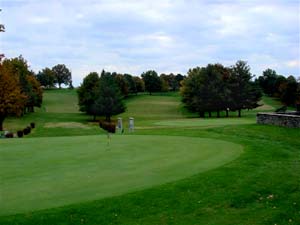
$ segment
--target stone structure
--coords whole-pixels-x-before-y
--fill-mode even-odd
[[[132,132],[134,131],[134,118],[130,117],[129,120],[129,131]]]
[[[258,113],[257,116],[257,123],[260,124],[266,124],[282,126],[293,128],[300,128],[300,115],[298,115],[295,113]]]
[[[120,130],[124,129],[123,128],[122,118],[119,117],[117,121],[117,128]]]

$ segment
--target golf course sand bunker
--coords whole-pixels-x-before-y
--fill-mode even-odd
[[[113,135],[110,140],[105,135],[99,136],[60,137],[50,138],[37,138],[0,140],[0,214],[4,215],[27,212],[75,203],[83,202],[126,193],[185,178],[223,165],[237,158],[242,152],[242,146],[229,142],[211,139],[186,137],[127,135]]]

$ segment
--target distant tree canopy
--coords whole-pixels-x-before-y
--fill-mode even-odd
[[[79,106],[81,111],[85,112],[90,115],[93,115],[95,121],[96,116],[105,116],[107,121],[110,121],[111,116],[118,114],[125,111],[125,106],[123,102],[123,97],[120,90],[120,83],[117,81],[124,78],[116,74],[112,75],[112,74],[108,72],[102,71],[100,78],[98,73],[94,72],[85,77],[82,84],[78,89]]]
[[[70,70],[63,64],[58,64],[52,68],[52,70],[55,76],[55,80],[59,87],[60,88],[61,88],[61,84],[70,85],[71,87],[72,83],[72,78]]]
[[[41,83],[40,84],[46,88],[52,88],[54,87],[56,82],[56,78],[54,73],[51,69],[46,67],[41,72],[40,70],[36,76],[37,80]]]
[[[181,86],[180,82],[186,77],[180,74],[175,75],[172,73],[168,74],[170,75],[165,74],[161,74],[160,77],[162,84],[162,91],[178,91]]]
[[[300,104],[300,98],[298,88],[300,84],[299,80],[297,81],[294,76],[289,75],[286,79],[286,77],[281,75],[278,75],[275,70],[270,69],[266,69],[261,76],[260,75],[256,81],[259,85],[265,94],[269,96],[276,97],[280,99],[282,103],[288,106],[295,106],[295,104]]]
[[[234,66],[227,68],[220,64],[210,64],[205,67],[197,67],[189,70],[187,78],[183,80],[181,90],[182,99],[188,109],[195,112],[198,112],[201,117],[204,117],[206,112],[211,116],[211,112],[217,112],[217,116],[220,117],[220,111],[226,111],[226,115],[228,116],[228,111],[238,111],[238,116],[241,117],[241,109],[251,109],[258,106],[257,102],[261,99],[261,93],[259,89],[251,79],[252,78],[249,66],[243,61],[238,61]]]
[[[143,73],[142,74],[141,76],[145,84],[145,90],[149,92],[150,96],[153,92],[157,92],[161,91],[162,85],[161,80],[156,72],[157,71],[151,70],[148,71]]]
[[[20,116],[27,112],[34,112],[34,106],[40,107],[42,103],[42,90],[39,83],[36,79],[32,71],[29,71],[28,65],[24,58],[21,55],[20,57],[11,59],[6,59],[0,63],[0,130],[3,130],[3,124],[4,120],[7,116],[12,115]]]

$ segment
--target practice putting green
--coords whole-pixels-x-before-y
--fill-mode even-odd
[[[242,151],[242,146],[229,142],[218,140],[202,138],[140,135],[113,135],[109,144],[106,135],[95,136],[12,139],[0,140],[0,215],[6,215],[55,207],[113,196],[177,180],[224,165],[239,156]]]

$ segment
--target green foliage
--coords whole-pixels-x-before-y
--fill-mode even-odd
[[[139,92],[144,92],[145,90],[145,84],[143,80],[144,79],[139,78],[141,77],[134,76],[133,78],[134,84],[135,82],[136,92],[133,93],[137,94]]]
[[[25,113],[27,108],[27,112],[33,112],[34,106],[40,107],[42,102],[42,90],[38,81],[34,78],[33,72],[29,71],[27,63],[24,58],[21,56],[16,58],[10,59],[5,59],[0,65],[0,126],[0,130],[4,129],[3,128],[3,122],[6,117],[10,115],[15,115],[20,116]]]
[[[297,86],[299,85],[296,80],[293,76],[289,76],[286,80],[287,81],[280,86],[281,90],[282,93],[280,97],[281,97],[282,102],[289,106],[293,106],[296,102],[297,96]]]
[[[92,72],[86,76],[83,80],[83,82],[79,88],[77,89],[78,97],[78,103],[80,111],[85,112],[88,114],[96,116],[97,114],[94,109],[95,107],[95,102],[97,98],[99,93],[100,79],[99,75],[95,72]]]
[[[269,68],[264,71],[263,70],[263,75],[258,78],[258,81],[261,87],[265,94],[272,96],[275,94],[276,90],[276,86],[279,87],[276,84],[277,76],[278,76],[275,70],[269,69]]]
[[[252,109],[257,107],[258,106],[258,102],[260,99],[262,95],[260,89],[257,87],[255,83],[251,81],[252,76],[250,72],[250,68],[245,61],[238,61],[231,69],[231,74],[229,80],[230,84],[232,104],[231,105],[231,109],[236,110],[238,110],[239,114],[239,118],[241,115],[241,109]]]
[[[283,103],[288,106],[295,106],[296,103],[300,101],[299,94],[297,94],[297,89],[300,84],[300,82],[296,81],[295,77],[291,76],[287,77],[287,78],[281,75],[277,75],[276,71],[275,71],[271,69],[264,70],[262,76],[258,77],[257,81],[264,92],[266,94],[273,97],[277,97],[280,98]]]
[[[103,71],[100,78],[99,92],[95,101],[95,112],[96,114],[101,116],[105,116],[107,121],[110,121],[111,116],[119,114],[125,111],[125,105],[124,105],[122,96],[114,78],[108,73],[104,71]]]
[[[148,91],[150,95],[154,92],[158,92],[161,91],[162,85],[161,81],[157,74],[154,70],[149,70],[149,71],[142,73],[142,75],[141,76],[145,84],[145,90]]]
[[[40,70],[36,76],[37,80],[39,81],[41,85],[47,88],[51,88],[55,86],[56,80],[55,74],[54,73],[51,69],[46,67],[41,72]]]
[[[129,75],[125,76],[128,78],[126,79],[124,75],[120,74],[112,73],[113,78],[114,78],[117,85],[121,93],[124,97],[128,97],[130,91],[130,87],[129,84],[130,80]],[[129,83],[128,81],[129,79]]]
[[[172,73],[168,74],[170,75],[165,74],[161,74],[160,76],[162,83],[162,91],[178,91],[181,86],[180,82],[184,79],[184,76],[180,74],[177,74],[176,76]]]
[[[61,88],[61,84],[70,85],[72,81],[72,78],[70,70],[63,64],[58,64],[52,68],[52,72],[54,73],[55,77],[55,81],[58,83],[59,87],[60,88]]]
[[[220,64],[210,64],[205,67],[190,69],[188,73],[188,77],[183,81],[181,90],[182,100],[188,109],[194,112],[198,112],[202,118],[207,111],[211,117],[211,112],[216,111],[218,118],[220,115],[220,111],[226,111],[228,117],[228,111],[229,109],[233,111],[238,110],[239,112],[239,117],[242,109],[252,109],[258,106],[257,102],[261,99],[261,92],[251,80],[252,76],[251,77],[250,69],[244,61],[238,61],[234,67],[227,68]]]

